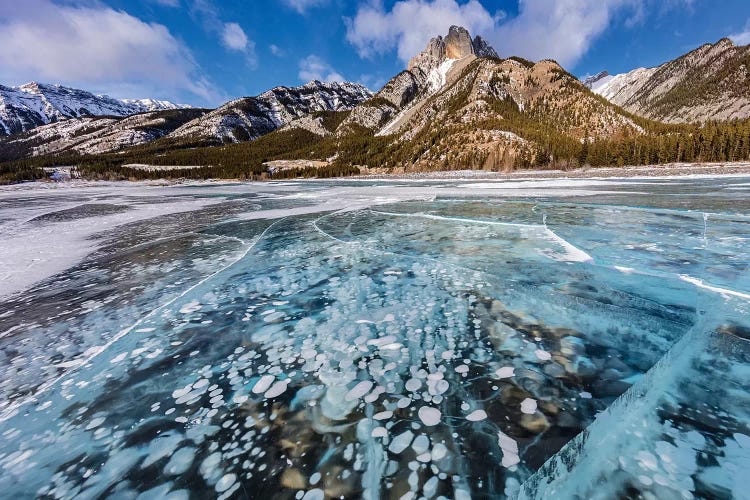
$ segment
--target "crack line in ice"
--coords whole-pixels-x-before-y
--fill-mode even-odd
[[[511,227],[538,229],[545,228],[545,226],[534,224],[511,223],[507,222],[489,221],[475,219],[455,217],[440,216],[432,214],[420,213],[396,213],[372,210],[370,209],[369,211],[376,214],[399,217],[408,217],[423,218],[437,220],[442,220],[476,224],[485,225],[491,225]]]
[[[686,275],[679,275],[679,278],[683,281],[690,283],[700,288],[718,293],[722,295],[728,295],[740,298],[747,300],[750,300],[750,294],[748,294],[729,289],[719,287],[708,284],[703,281],[703,280]]]
[[[17,409],[38,399],[38,397],[53,387],[57,382],[66,377],[73,374],[81,367],[85,365],[97,357],[148,319],[216,276],[226,271],[244,259],[249,253],[264,237],[272,227],[286,219],[282,218],[269,225],[248,247],[239,257],[222,268],[208,276],[202,279],[184,291],[179,295],[171,299],[142,317],[132,325],[118,332],[110,341],[96,349],[92,349],[92,354],[82,360],[74,367],[55,378],[41,385],[38,390],[28,397],[21,401],[15,402],[0,414],[0,422],[3,422],[17,414]]]
[[[670,280],[672,281],[677,280],[691,284],[699,288],[723,295],[727,295],[747,300],[750,300],[750,294],[735,290],[720,287],[706,283],[701,279],[686,275],[665,273],[657,271],[645,271],[633,268],[620,266],[600,266],[605,268],[612,269],[624,274],[632,274]]]
[[[487,221],[474,219],[453,217],[448,217],[422,213],[410,214],[403,214],[370,210],[370,212],[383,215],[401,217],[412,217],[460,222],[474,224],[498,226],[535,229],[543,229],[547,234],[547,239],[556,242],[565,249],[566,254],[562,260],[566,261],[581,262],[591,262],[594,260],[589,254],[573,245],[563,238],[547,227],[546,220],[546,214],[544,214],[544,225],[515,223],[492,221]]]
[[[457,269],[488,276],[493,276],[487,272],[452,263],[448,261],[433,258],[420,255],[413,255],[384,250],[366,245],[360,241],[356,240],[348,241],[339,239],[316,227],[319,232],[325,236],[339,242],[350,245],[359,245],[361,248],[384,255],[389,255],[401,257],[413,260],[419,260],[433,262],[448,266]],[[325,215],[324,217],[335,215],[335,213]]]

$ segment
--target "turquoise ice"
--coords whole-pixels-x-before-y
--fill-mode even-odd
[[[82,498],[519,498],[747,498],[750,457],[750,314],[750,205],[747,178],[501,183],[454,181],[201,185],[120,192],[118,186],[77,190],[73,209],[54,191],[34,196],[44,215],[32,214],[22,191],[0,193],[0,231],[12,242],[19,232],[89,227],[89,256],[0,300],[0,482],[7,497]],[[141,207],[164,211],[105,229],[95,225]],[[101,197],[118,194],[118,200],[102,206]],[[175,201],[198,205],[166,210]]]

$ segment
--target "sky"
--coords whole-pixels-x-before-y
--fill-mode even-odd
[[[461,25],[486,38],[503,58],[516,55],[535,60],[553,58],[574,74],[581,77],[606,70],[613,74],[661,64],[706,43],[729,37],[739,44],[750,44],[750,1],[746,0],[0,0],[0,84],[13,86],[32,81],[63,84],[121,98],[158,98],[197,106],[214,107],[235,97],[252,96],[279,85],[296,86],[312,80],[360,82],[375,91],[405,67],[410,57],[422,50],[432,36],[446,34],[450,25]]]

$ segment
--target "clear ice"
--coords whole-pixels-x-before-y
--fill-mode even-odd
[[[0,250],[16,256],[24,235],[67,233],[57,255],[86,243],[85,256],[19,290],[0,272],[0,496],[11,498],[377,498],[643,498],[647,499],[750,498],[750,439],[750,205],[747,178],[508,183],[363,181],[176,186],[136,189],[108,186],[33,193],[21,190],[0,190]],[[125,213],[142,214],[123,222]]]

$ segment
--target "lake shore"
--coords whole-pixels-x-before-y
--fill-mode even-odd
[[[418,172],[405,174],[369,175],[354,176],[347,179],[355,179],[368,180],[372,179],[447,180],[451,179],[504,180],[535,179],[588,179],[611,178],[664,177],[722,176],[733,175],[750,175],[750,163],[727,163],[693,164],[688,163],[644,166],[585,168],[570,170],[520,170],[509,172],[494,172],[479,170],[469,170]]]

